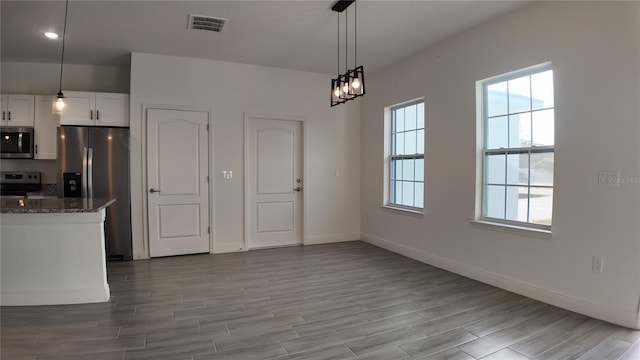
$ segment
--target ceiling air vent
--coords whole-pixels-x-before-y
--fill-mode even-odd
[[[227,21],[227,19],[205,16],[190,14],[189,17],[188,28],[193,29],[209,31],[216,32],[222,32],[223,27]]]

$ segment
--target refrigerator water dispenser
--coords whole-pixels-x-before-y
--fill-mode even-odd
[[[63,174],[63,180],[64,192],[63,197],[82,197],[82,184],[81,186],[82,177],[81,173],[69,172]]]

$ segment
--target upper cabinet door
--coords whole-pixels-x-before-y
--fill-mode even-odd
[[[7,121],[8,123],[7,116],[8,94],[3,94],[1,95],[0,96],[0,105],[2,113],[0,126],[8,126]]]
[[[95,125],[96,121],[95,106],[96,108],[96,98],[95,93],[80,91],[63,91],[64,95],[64,102],[67,104],[62,112],[60,116],[60,125],[72,125],[91,126]]]
[[[64,92],[66,105],[60,117],[60,125],[69,125],[92,126],[96,125],[95,98],[95,93],[91,92],[62,91]]]
[[[96,121],[95,125],[100,126],[106,126],[129,127],[129,95],[117,93],[95,93],[96,105]]]
[[[57,147],[57,128],[59,121],[59,115],[53,113],[53,103],[56,99],[56,96],[38,96],[35,97],[35,122],[34,126],[35,134],[35,150],[34,159],[56,159]]]
[[[34,127],[34,95],[18,95],[10,94],[8,95],[2,95],[2,126],[29,127]]]

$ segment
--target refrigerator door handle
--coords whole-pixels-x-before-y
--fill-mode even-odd
[[[94,191],[93,190],[93,148],[88,148],[88,166],[87,171],[88,171],[87,175],[88,183],[88,196],[89,198],[93,198]]]
[[[88,148],[84,147],[83,149],[82,158],[82,172],[81,176],[82,186],[82,196],[87,198],[88,194],[87,182],[88,166]]]

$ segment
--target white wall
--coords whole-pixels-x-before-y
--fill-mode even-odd
[[[59,89],[60,64],[2,62],[0,66],[0,93],[22,94],[55,95]],[[82,91],[117,92],[129,93],[129,68],[66,64],[63,70],[63,88],[67,90]],[[2,159],[0,163],[0,170],[5,171],[42,171],[42,184],[55,184],[57,181],[55,160],[22,160]]]
[[[367,77],[368,92],[362,102],[361,143],[361,202],[363,239],[427,262],[555,304],[623,325],[637,327],[640,292],[640,71],[640,2],[535,2],[474,28]],[[556,135],[553,235],[547,238],[520,233],[501,232],[472,226],[469,220],[475,216],[476,164],[476,81],[551,60],[554,69]],[[382,210],[383,168],[383,107],[424,96],[426,105],[426,155],[425,215],[422,219]],[[598,171],[620,171],[621,176],[636,181],[616,187],[598,187]],[[592,256],[604,256],[604,273],[591,272]]]
[[[213,186],[213,231],[215,252],[236,251],[243,247],[244,238],[243,121],[244,112],[304,117],[305,176],[304,181],[305,217],[304,243],[346,240],[358,240],[360,233],[359,192],[360,174],[359,106],[357,102],[333,108],[329,106],[330,75],[326,75],[243,64],[179,57],[133,53],[131,65],[131,133],[132,213],[134,258],[148,257],[144,212],[143,153],[143,134],[145,130],[144,105],[173,105],[197,107],[212,110],[212,145],[213,167],[211,171]],[[223,181],[220,177],[220,170],[233,170],[233,179]]]
[[[2,62],[0,68],[1,93],[24,94],[57,95],[59,88],[60,64],[42,63],[28,63]],[[65,64],[63,68],[63,90],[80,91],[114,92],[129,93],[129,68]]]

